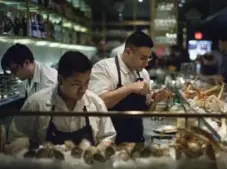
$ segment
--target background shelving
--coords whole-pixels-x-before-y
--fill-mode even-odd
[[[17,36],[30,36],[30,37],[43,39],[52,40],[60,42],[72,44],[89,45],[93,45],[92,41],[91,22],[92,24],[91,8],[88,4],[86,0],[63,0],[59,1],[51,0],[53,1],[47,0],[0,0],[0,7],[1,17],[3,27],[0,33],[5,34]]]

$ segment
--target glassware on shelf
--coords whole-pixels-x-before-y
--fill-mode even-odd
[[[76,0],[64,2],[63,1],[43,0],[33,0],[29,1],[29,11],[31,20],[27,20],[27,4],[25,0],[18,1],[10,0],[14,3],[14,1],[16,5],[9,5],[8,0],[1,0],[0,4],[4,10],[0,14],[0,34],[13,34],[17,36],[28,36],[36,38],[44,39],[71,44],[80,41],[80,44],[86,45],[90,42],[86,36],[91,36],[89,29],[91,25],[91,18],[85,16],[85,12],[91,13],[91,10],[89,6],[86,1]],[[69,34],[62,35],[63,32],[65,28],[71,29],[68,32],[78,32],[86,35],[82,37],[82,40],[77,40],[77,35],[73,34],[67,35]],[[55,33],[55,25],[60,25],[61,29],[60,34],[57,27],[56,29],[59,32]],[[64,22],[68,23],[72,26],[66,27],[64,26]],[[13,15],[13,17],[9,17],[8,14]],[[75,29],[76,26],[80,29]],[[70,39],[67,39],[69,35]],[[63,37],[66,36],[66,38]]]

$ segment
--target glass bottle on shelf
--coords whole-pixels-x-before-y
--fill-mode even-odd
[[[27,36],[27,18],[24,14],[21,19],[22,35],[23,36]]]
[[[37,27],[36,23],[37,25],[36,20],[36,14],[32,14],[31,17],[30,26],[31,32],[30,30],[31,34],[31,37],[37,37]]]
[[[20,27],[20,20],[18,16],[16,16],[14,22],[14,28],[13,29],[14,35],[18,35],[19,37]]]
[[[23,36],[23,25],[22,27],[23,22],[22,17],[23,19],[23,14],[21,11],[19,14],[19,36]]]
[[[85,16],[86,4],[84,1],[81,1],[80,6],[80,16],[83,17]]]
[[[13,34],[13,21],[14,19],[13,12],[9,10],[8,9],[5,17],[4,15],[4,32],[8,34],[9,36],[9,34]]]
[[[37,22],[39,34],[39,38],[45,38],[45,33],[44,22],[42,16],[42,15],[37,14]]]
[[[49,40],[57,40],[55,36],[56,31],[55,26],[56,25],[54,25],[50,22],[48,18],[44,21],[45,38],[47,38]]]
[[[61,28],[62,23],[60,22],[61,23],[57,23],[53,25],[54,30],[53,34],[54,32],[53,36],[54,34],[54,39],[59,42],[63,41],[62,40],[62,26]]]

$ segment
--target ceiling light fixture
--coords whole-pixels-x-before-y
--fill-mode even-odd
[[[138,0],[139,3],[140,1],[140,3],[144,1],[142,0]]]

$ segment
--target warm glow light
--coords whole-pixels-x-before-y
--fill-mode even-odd
[[[196,40],[200,40],[203,39],[203,34],[200,32],[195,32],[194,37]]]
[[[143,0],[138,0],[138,2],[143,2]]]
[[[48,42],[46,41],[37,41],[35,44],[38,46],[44,46],[48,44]]]

